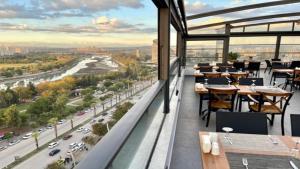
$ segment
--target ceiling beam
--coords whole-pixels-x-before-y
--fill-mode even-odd
[[[277,0],[277,1],[261,3],[254,4],[242,6],[230,8],[220,10],[212,11],[204,13],[197,14],[189,16],[187,16],[187,20],[197,19],[199,18],[211,16],[223,14],[235,12],[246,10],[259,8],[275,6],[280,5],[282,5],[296,3],[300,3],[299,0]]]
[[[286,13],[280,14],[268,15],[255,17],[239,19],[235,20],[220,22],[209,24],[197,26],[187,28],[189,29],[187,30],[195,30],[204,28],[217,26],[222,25],[238,23],[252,21],[268,19],[284,17],[296,16],[300,16],[300,12],[295,12],[291,13]]]
[[[300,21],[298,18],[297,20],[293,20],[279,21],[270,22],[258,23],[251,24],[241,25],[235,26],[231,26],[231,28],[237,28],[244,27],[257,26],[262,25],[275,24],[284,23],[288,23],[299,22]]]
[[[177,1],[179,8],[182,18],[183,23],[185,30],[185,32],[183,33],[187,34],[187,27],[186,16],[184,2],[183,0],[179,0]]]

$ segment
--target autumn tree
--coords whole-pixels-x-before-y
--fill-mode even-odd
[[[16,105],[12,105],[6,109],[5,110],[3,114],[3,117],[5,122],[7,126],[12,127],[20,127],[21,123],[21,119],[19,115],[19,111],[17,110]]]

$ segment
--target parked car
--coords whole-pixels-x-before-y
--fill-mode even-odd
[[[66,121],[63,119],[59,121],[58,122],[59,126],[60,125],[64,123]]]
[[[48,125],[47,128],[48,129],[52,129],[54,127],[52,125]]]
[[[81,132],[85,129],[82,127],[79,128],[75,131],[80,132]]]
[[[69,135],[65,135],[63,138],[63,140],[67,140],[73,136],[70,134]]]
[[[69,149],[71,149],[77,146],[77,143],[75,142],[70,144],[69,145]]]
[[[45,129],[43,128],[41,128],[37,130],[39,131],[37,132],[41,133],[45,131]]]
[[[20,142],[22,140],[12,140],[14,141],[10,141],[8,145],[11,146],[12,146]]]
[[[49,154],[49,156],[53,156],[57,154],[62,150],[59,149],[56,149],[52,150]]]
[[[2,151],[6,149],[8,147],[6,146],[0,146],[0,151]]]
[[[100,123],[104,121],[104,120],[105,119],[101,118],[97,121]]]
[[[105,112],[100,115],[105,116],[108,114],[108,113]]]
[[[31,131],[30,133],[25,134],[25,136],[23,136],[23,139],[27,139],[31,137],[32,135]]]
[[[78,112],[77,115],[77,116],[81,116],[85,114],[85,112],[81,111],[82,112]]]
[[[49,144],[48,147],[50,149],[54,148],[54,147],[58,146],[58,142],[53,142]]]
[[[90,129],[86,128],[83,130],[84,135],[85,134],[86,134],[90,132]]]

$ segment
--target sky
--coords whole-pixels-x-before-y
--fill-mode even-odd
[[[46,45],[67,46],[72,46],[76,47],[85,46],[111,47],[122,46],[140,46],[151,45],[153,40],[157,38],[157,9],[151,0],[0,0],[0,44]],[[291,12],[298,11],[299,5],[291,4],[284,7],[276,7],[252,10],[211,17],[189,21],[188,26],[205,24],[251,16],[259,14],[265,15],[286,12]],[[186,11],[188,15],[231,7],[261,2],[270,1],[268,0],[185,0]],[[176,40],[176,35],[173,29],[172,34],[172,41]]]

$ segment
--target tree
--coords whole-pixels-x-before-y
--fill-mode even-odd
[[[121,105],[118,105],[113,115],[113,119],[117,121],[121,119],[128,111],[133,105],[131,102],[126,102]]]
[[[50,165],[49,163],[46,169],[64,169],[66,168],[62,165],[64,164],[61,164],[56,161],[57,162],[52,162]]]
[[[39,147],[38,138],[39,136],[39,132],[36,131],[32,133],[32,137],[34,138],[37,150]]]
[[[16,105],[13,105],[11,106],[6,109],[5,110],[3,114],[4,119],[7,126],[12,127],[20,127],[21,123],[21,119],[19,115],[19,111],[17,110]]]
[[[97,124],[92,125],[92,133],[96,135],[101,136],[105,135],[107,133],[107,129],[106,124],[99,123],[95,123]]]
[[[29,82],[28,87],[32,94],[35,95],[37,94],[37,91],[33,83],[31,82]]]
[[[50,120],[48,122],[49,124],[54,126],[55,136],[57,138],[58,138],[57,127],[58,118],[55,117],[55,118],[48,119]]]

